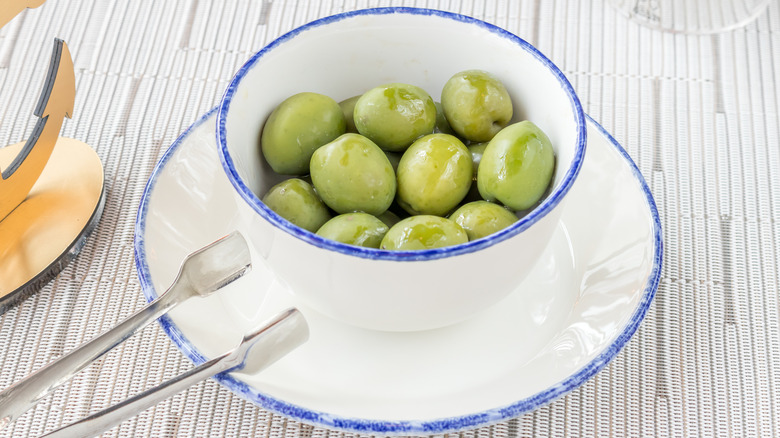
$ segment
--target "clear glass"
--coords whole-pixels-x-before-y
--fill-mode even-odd
[[[631,19],[642,25],[674,33],[699,34],[709,34],[733,30],[746,25],[754,20],[764,12],[771,0],[609,0],[609,3]]]

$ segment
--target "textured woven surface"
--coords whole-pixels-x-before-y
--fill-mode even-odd
[[[778,267],[780,255],[780,3],[772,2],[766,12],[746,28],[713,36],[669,35],[636,26],[602,0],[394,1],[348,1],[50,0],[40,8],[24,12],[0,31],[0,146],[21,141],[30,133],[35,120],[32,115],[54,36],[68,41],[75,60],[77,88],[75,116],[64,124],[63,134],[92,144],[104,163],[108,194],[103,220],[79,257],[41,291],[0,317],[0,389],[5,387],[130,315],[144,303],[134,265],[132,241],[136,211],[145,183],[157,160],[179,133],[217,103],[233,72],[255,51],[284,32],[321,16],[369,6],[422,6],[460,12],[502,26],[535,44],[567,73],[586,110],[624,145],[646,178],[656,198],[664,229],[665,259],[659,291],[643,325],[620,355],[602,372],[566,397],[521,418],[462,434],[468,436],[780,436],[780,301]],[[38,436],[192,368],[155,323],[102,358],[3,431],[0,436]],[[336,436],[341,434],[296,423],[257,408],[210,380],[195,386],[111,430],[105,436]]]

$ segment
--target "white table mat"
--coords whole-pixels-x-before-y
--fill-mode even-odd
[[[618,14],[605,0],[365,1],[48,0],[42,7],[24,12],[0,31],[0,146],[24,140],[36,122],[33,113],[55,36],[66,40],[73,52],[77,89],[74,117],[65,122],[62,134],[90,143],[104,163],[108,195],[102,220],[79,257],[45,288],[0,317],[0,389],[8,385],[124,319],[144,304],[133,258],[133,227],[142,191],[156,162],[178,134],[216,104],[233,74],[250,55],[281,34],[318,17],[359,8],[381,6],[419,6],[458,12],[496,24],[530,41],[562,68],[578,93],[584,108],[620,141],[639,166],[655,196],[663,225],[665,254],[662,277],[654,303],[638,332],[612,363],[583,386],[551,404],[511,421],[459,434],[463,436],[657,436],[780,436],[780,302],[778,264],[780,249],[780,3],[773,1],[766,12],[746,28],[711,36],[672,35],[640,27]],[[122,400],[192,367],[155,323],[96,362],[2,432],[0,437],[41,435]],[[322,437],[350,435],[304,425],[264,411],[209,379],[108,431],[105,436],[203,437],[208,436]]]

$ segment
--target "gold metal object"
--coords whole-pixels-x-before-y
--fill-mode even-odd
[[[0,0],[0,28],[1,28],[13,19],[17,15],[27,8],[36,8],[43,4],[46,0]]]
[[[4,219],[0,223],[0,313],[4,312],[8,307],[36,290],[56,275],[79,251],[85,242],[86,236],[96,225],[101,214],[104,200],[104,174],[101,161],[93,149],[87,144],[74,139],[60,137],[46,166],[25,200]],[[6,166],[23,147],[25,143],[20,143],[0,149],[0,166]]]
[[[0,181],[0,221],[4,218],[25,199],[47,162],[57,141],[64,119],[72,114],[75,100],[75,75],[71,56],[66,43],[56,38],[48,74],[41,96],[34,114],[40,118],[28,140],[12,162],[0,166],[2,170]]]
[[[39,118],[27,141],[0,149],[0,313],[45,284],[76,256],[84,245],[88,234],[94,229],[102,213],[105,198],[103,166],[96,153],[86,144],[77,140],[59,137],[64,118],[72,115],[75,98],[75,73],[71,55],[66,42],[56,38],[44,86],[34,113]],[[26,8],[36,8],[46,0],[0,0],[0,28],[6,24]]]

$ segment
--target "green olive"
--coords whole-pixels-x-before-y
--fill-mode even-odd
[[[385,151],[385,153],[394,170],[396,172],[402,156],[402,153]]]
[[[541,129],[529,121],[523,121],[509,126],[500,131],[490,142],[484,151],[478,171],[478,189],[482,197],[488,201],[498,201],[516,211],[528,209],[539,201],[549,186],[553,175],[555,164],[554,150],[549,139]]]
[[[489,73],[481,70],[468,70],[458,73],[449,79],[442,90],[441,99],[445,115],[452,129],[461,137],[474,142],[485,142],[491,140],[493,136],[510,122],[513,114],[513,108],[511,99],[505,87],[499,80]]]
[[[478,168],[484,151],[488,144],[488,142],[482,142],[478,143],[474,143],[467,146],[471,155],[473,167],[473,181],[477,181]]]
[[[300,179],[294,178],[283,181],[274,186],[263,196],[262,201],[272,210],[290,222],[308,231],[315,232],[331,218],[330,214],[327,208],[319,198],[310,184]]]
[[[376,217],[389,227],[391,227],[397,223],[402,219],[392,211],[389,209]]]
[[[446,134],[430,134],[415,141],[403,155],[399,164],[397,175],[398,185],[398,203],[411,214],[445,215],[458,205],[468,192],[472,183],[473,167],[470,153],[464,144],[454,136]]]
[[[396,178],[391,164],[383,151],[369,139],[359,134],[345,134],[316,150],[312,157],[310,167],[313,184],[322,200],[331,208],[340,214],[360,211],[378,216],[386,211],[394,199],[396,192]]]
[[[451,246],[468,242],[468,236],[461,226],[449,219],[430,215],[420,215],[407,218],[393,225],[382,240],[380,248],[388,250],[421,250]]]
[[[273,170],[279,174],[302,175],[309,173],[309,162],[314,151],[321,146],[335,139],[345,132],[346,122],[339,104],[330,97],[315,93],[305,92],[291,96],[276,107],[266,121],[261,136],[261,147],[263,155]]]
[[[339,106],[340,106],[344,115],[346,123],[346,133],[358,133],[357,129],[354,122],[354,108],[357,101],[360,97],[360,95],[358,95],[339,102]]]
[[[470,241],[479,239],[492,234],[511,225],[518,220],[517,216],[507,209],[499,205],[485,201],[476,201],[464,205],[457,209],[449,218],[459,224],[466,232]]]
[[[410,216],[410,213],[403,208],[399,203],[398,197],[397,195],[393,202],[387,210],[392,213],[401,220],[406,218]]]
[[[330,220],[319,229],[316,234],[326,238],[347,244],[357,246],[373,248],[379,248],[382,239],[388,230],[388,226],[378,218],[369,214],[359,212],[339,215]]]
[[[436,109],[433,99],[422,89],[417,86],[399,83],[391,83],[374,88],[363,94],[357,102],[354,111],[354,121],[359,132],[372,140],[382,149],[390,151],[403,151],[416,139],[422,136],[433,132],[436,120]]]
[[[448,122],[444,113],[443,107],[440,102],[434,102],[436,107],[436,119],[434,131],[436,133],[442,133],[447,134],[454,135],[456,134],[452,129]]]

